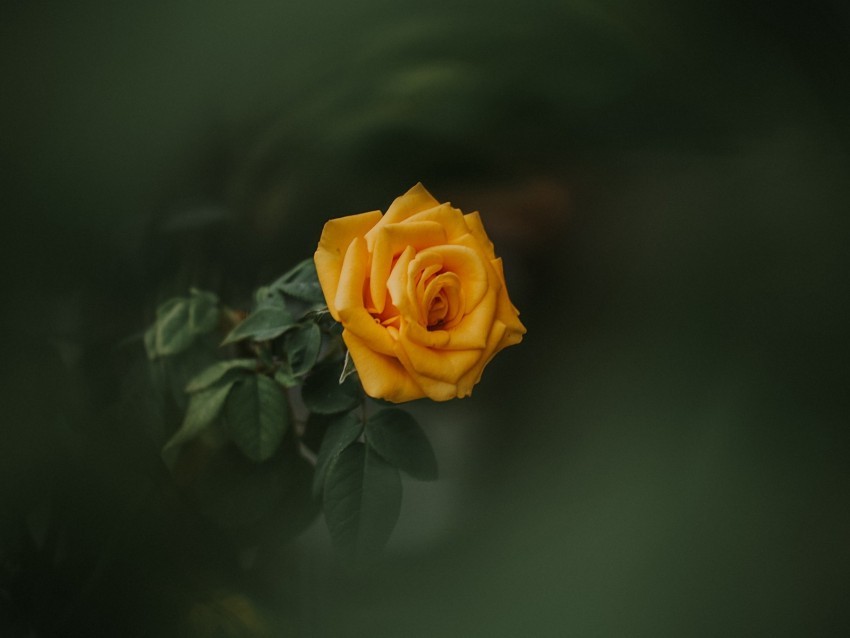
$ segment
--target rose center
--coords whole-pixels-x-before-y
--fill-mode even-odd
[[[448,329],[457,324],[462,317],[464,308],[462,290],[458,276],[454,272],[436,271],[422,277],[417,288],[422,316],[428,330]]]

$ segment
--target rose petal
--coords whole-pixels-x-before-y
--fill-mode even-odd
[[[430,220],[420,222],[408,222],[401,224],[389,224],[378,229],[371,251],[372,257],[370,280],[370,292],[377,313],[383,312],[387,290],[386,283],[392,267],[393,259],[404,251],[406,247],[411,246],[416,250],[446,243],[446,231],[437,223]]]
[[[413,368],[411,361],[399,340],[395,346],[396,356],[403,366],[405,370],[411,377],[418,386],[422,388],[428,398],[435,401],[446,401],[457,397],[457,389],[456,385],[452,383],[448,383],[424,376]]]
[[[445,203],[436,207],[421,211],[409,217],[405,222],[406,224],[421,221],[433,221],[439,223],[445,231],[449,242],[469,232],[470,232],[463,215],[461,211],[451,206],[451,204]]]
[[[516,307],[511,303],[505,283],[502,260],[501,258],[490,261],[502,284],[501,288],[499,292],[498,305],[496,313],[498,318],[506,324],[508,332],[512,333],[525,334],[526,330],[525,326],[520,321]],[[521,342],[521,335],[520,338],[515,343]]]
[[[448,349],[485,348],[488,334],[495,317],[495,313],[497,305],[497,291],[491,290],[473,311],[465,316],[453,329],[447,331],[449,335],[449,340],[445,347]]]
[[[321,287],[329,310],[334,319],[340,321],[334,303],[337,291],[343,257],[353,238],[364,235],[382,218],[379,210],[330,220],[325,224],[314,259]]]
[[[408,266],[415,255],[415,250],[411,247],[407,247],[399,257],[393,267],[387,280],[387,288],[392,302],[398,309],[401,314],[408,316],[417,311],[410,302],[406,295]]]
[[[439,202],[429,193],[421,183],[417,183],[403,195],[395,199],[388,209],[386,213],[368,233],[364,234],[371,252],[378,229],[388,224],[401,222],[418,212],[438,206]]]
[[[467,246],[449,244],[428,248],[419,252],[408,267],[408,294],[414,297],[415,291],[411,289],[411,281],[415,280],[416,274],[428,266],[439,264],[443,270],[455,273],[461,281],[465,303],[468,309],[474,308],[484,296],[488,288],[488,265],[476,251]]]
[[[489,259],[495,259],[494,247],[485,230],[479,212],[476,211],[471,213],[464,215],[464,220],[471,234],[479,244],[485,255]]]
[[[441,293],[447,296],[446,300],[449,304],[447,310],[451,311],[452,315],[451,319],[455,319],[457,313],[463,313],[463,308],[457,308],[463,296],[462,289],[462,285],[457,275],[452,272],[446,272],[432,279],[427,286],[417,301],[421,309],[422,314],[425,318],[424,325],[430,326],[429,316],[430,316],[431,305],[435,297]]]
[[[504,324],[498,320],[494,323],[488,338],[486,347],[482,352],[478,364],[473,367],[462,377],[458,380],[458,396],[463,397],[471,395],[473,386],[480,381],[483,371],[486,366],[500,349],[503,338],[506,333],[506,329]]]
[[[397,403],[423,398],[426,394],[414,381],[397,358],[393,355],[387,356],[377,353],[366,343],[348,330],[344,330],[342,336],[351,356],[366,394],[374,398],[386,400]]]
[[[424,347],[412,339],[407,338],[407,328],[405,324],[402,329],[399,341],[407,355],[411,366],[410,370],[429,378],[453,384],[478,362],[481,356],[481,350],[448,350]]]
[[[334,301],[341,321],[346,328],[380,353],[393,354],[393,340],[386,330],[365,308],[363,294],[365,279],[369,256],[366,247],[366,241],[361,237],[355,237],[349,246],[344,258],[336,296]]]
[[[447,348],[450,340],[450,333],[445,330],[429,330],[421,324],[416,322],[407,322],[405,325],[407,332],[407,337],[426,347],[432,347]],[[480,348],[485,345],[486,341],[482,339],[474,343],[480,343]],[[464,349],[479,347],[473,344]]]

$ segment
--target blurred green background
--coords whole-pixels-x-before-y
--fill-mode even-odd
[[[0,636],[610,636],[827,635],[847,627],[850,554],[847,295],[850,170],[850,10],[839,0],[802,3],[535,0],[442,4],[405,1],[196,3],[151,1],[143,4],[5,2],[0,23],[0,182],[3,188],[2,434],[0,449]],[[217,291],[230,305],[246,307],[251,291],[312,253],[325,219],[385,206],[420,179],[441,200],[481,213],[506,267],[509,287],[529,332],[524,342],[493,360],[471,400],[413,407],[436,449],[443,477],[435,484],[407,484],[401,519],[384,561],[361,574],[337,566],[321,518],[294,540],[285,533],[264,543],[221,530],[185,501],[161,465],[158,442],[180,422],[151,399],[140,335],[158,302],[193,285]]]

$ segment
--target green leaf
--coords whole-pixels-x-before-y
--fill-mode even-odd
[[[229,370],[239,369],[254,370],[257,362],[253,359],[235,359],[233,360],[218,362],[208,367],[195,377],[186,385],[185,390],[188,393],[193,393],[208,387],[222,378]]]
[[[255,310],[256,310],[262,307],[270,306],[285,307],[285,302],[279,292],[270,286],[262,286],[256,290],[254,294]]]
[[[215,294],[192,288],[190,292],[189,321],[191,331],[195,334],[204,334],[212,331],[218,326],[220,313],[218,305],[218,298]]]
[[[195,377],[208,367],[220,361],[218,357],[218,342],[209,335],[197,337],[189,348],[177,354],[156,359],[150,368],[158,370],[157,374],[161,382],[161,388],[169,393],[181,410],[185,410],[191,396],[186,393],[186,385]]]
[[[289,388],[295,387],[301,383],[301,379],[297,377],[289,370],[287,365],[283,364],[275,373],[273,378],[284,387]]]
[[[314,472],[312,490],[314,497],[318,497],[322,492],[329,466],[342,451],[357,440],[362,431],[363,427],[359,419],[353,413],[347,413],[333,418],[323,437]]]
[[[306,379],[302,389],[302,397],[309,410],[322,414],[332,414],[349,410],[355,406],[360,401],[361,393],[359,382],[353,378],[346,379],[343,383],[339,383],[341,368],[338,361],[319,364]]]
[[[392,408],[381,410],[369,418],[366,427],[366,439],[368,444],[389,463],[415,478],[422,480],[435,480],[438,474],[436,457],[429,441],[421,428],[410,414],[400,409]]]
[[[155,348],[157,355],[172,355],[183,351],[190,347],[194,339],[194,334],[191,330],[189,323],[189,303],[183,299],[172,299],[161,305],[157,311],[157,316],[155,342]]]
[[[269,458],[276,452],[286,431],[290,424],[290,414],[287,397],[281,387],[271,379],[263,375],[252,375],[239,381],[229,397],[225,407],[225,416],[227,428],[231,438],[245,455],[253,461],[260,462]]]
[[[194,438],[211,425],[221,411],[229,394],[235,383],[234,380],[227,383],[209,388],[191,395],[187,411],[180,429],[176,432],[163,448],[164,453]]]
[[[190,348],[198,337],[212,331],[218,326],[219,316],[218,297],[212,293],[191,289],[190,298],[172,298],[159,305],[156,312],[157,318],[153,325],[146,331],[144,340],[148,357],[151,361],[162,356],[170,356],[182,353]]]
[[[290,313],[283,306],[263,306],[254,312],[241,322],[229,333],[221,345],[225,345],[249,338],[258,341],[271,340],[294,327],[295,323]]]
[[[387,542],[397,521],[400,509],[402,487],[398,470],[387,463],[370,448],[361,443],[353,443],[335,457],[328,470],[324,488],[323,506],[326,520],[334,546],[344,555],[353,558],[362,558],[379,552]]]
[[[321,347],[321,332],[317,324],[313,322],[308,322],[300,325],[295,329],[287,333],[285,337],[285,348],[291,371],[296,376],[302,375],[309,371],[315,364]]]
[[[324,297],[318,277],[313,259],[309,258],[301,262],[273,283],[270,287],[280,291],[295,298],[312,304],[324,302]]]

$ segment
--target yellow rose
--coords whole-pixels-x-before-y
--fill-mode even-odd
[[[441,204],[419,183],[402,196],[395,199],[385,214],[375,211],[330,220],[325,224],[314,260],[330,314],[343,325],[343,337],[367,395],[397,403],[427,397],[437,401],[469,396],[486,365],[499,350],[519,342],[526,330],[508,296],[502,266],[485,231],[477,211],[466,215],[449,204]]]

